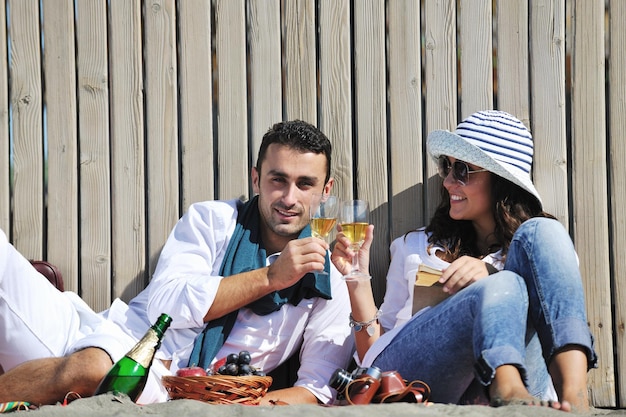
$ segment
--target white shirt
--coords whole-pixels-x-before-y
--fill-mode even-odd
[[[439,246],[435,245],[428,251],[428,237],[423,228],[395,239],[390,246],[391,261],[387,276],[387,287],[383,303],[380,308],[381,312],[380,322],[385,332],[369,349],[363,359],[361,366],[370,366],[376,358],[406,323],[418,317],[430,307],[426,307],[413,314],[413,305],[414,287],[418,266],[423,263],[428,266],[439,269],[445,269],[450,264],[436,256],[436,250],[444,250]],[[490,263],[499,270],[503,269],[503,264],[500,251],[485,257],[483,261]],[[358,363],[358,358],[355,354]]]
[[[127,305],[117,299],[108,312],[108,318],[127,328],[143,330],[133,335],[139,338],[161,313],[166,313],[173,318],[156,358],[172,360],[171,372],[186,366],[196,335],[204,329],[203,319],[215,298],[222,277],[219,272],[226,249],[235,228],[237,216],[236,200],[226,201],[210,201],[193,204],[172,231],[163,249],[154,275],[149,285]],[[336,368],[346,368],[353,351],[353,342],[349,325],[350,302],[346,286],[337,270],[331,266],[332,301],[320,298],[304,299],[296,306],[287,303],[279,311],[260,317],[246,308],[239,309],[237,321],[224,345],[218,353],[217,358],[246,349],[251,352],[252,365],[269,373],[299,349],[301,365],[295,385],[307,388],[322,402],[327,403],[334,398],[335,391],[326,385]],[[279,254],[273,254],[267,257],[267,265],[271,264]]]

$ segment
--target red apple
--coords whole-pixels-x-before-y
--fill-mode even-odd
[[[181,368],[176,371],[176,375],[182,377],[202,376],[206,376],[207,375],[206,371],[202,368],[197,366],[191,366],[193,367],[189,367]]]

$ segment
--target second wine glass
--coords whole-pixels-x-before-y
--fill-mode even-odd
[[[353,257],[351,271],[342,277],[347,281],[370,280],[371,276],[361,271],[359,263],[359,251],[365,239],[366,230],[369,224],[369,206],[367,201],[361,200],[348,200],[341,203],[340,218],[340,223],[342,231],[351,242],[351,249],[355,252],[355,256]]]

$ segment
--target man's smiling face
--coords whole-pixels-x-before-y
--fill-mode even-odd
[[[259,195],[258,205],[261,218],[261,234],[268,253],[280,251],[289,240],[296,238],[309,221],[309,207],[312,193],[316,192],[320,193],[327,187],[328,193],[333,182],[324,183],[327,171],[327,162],[324,154],[317,154],[310,152],[303,153],[283,145],[271,144],[260,168],[261,173],[254,167],[252,171],[253,191]]]

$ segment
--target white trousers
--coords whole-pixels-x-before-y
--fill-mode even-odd
[[[98,347],[106,351],[114,361],[120,360],[137,341],[116,323],[106,319],[107,313],[95,313],[77,294],[68,291],[61,292],[36,270],[32,266],[8,241],[4,232],[0,229],[0,366],[7,371],[24,362],[35,359],[53,357],[62,357],[86,347]],[[138,402],[143,404],[167,400],[167,395],[160,381],[161,377],[170,373],[159,360],[155,360],[148,383]],[[34,375],[34,383],[38,376]]]

